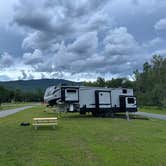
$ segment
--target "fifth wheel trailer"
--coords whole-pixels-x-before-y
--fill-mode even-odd
[[[55,105],[59,111],[80,112],[80,114],[85,114],[86,112],[90,112],[95,116],[105,115],[114,113],[123,112],[136,112],[137,110],[136,98],[133,94],[133,89],[123,88],[105,88],[97,87],[75,86],[63,86],[61,85],[57,87],[53,86],[46,89],[44,97],[44,101],[49,105],[53,106]]]

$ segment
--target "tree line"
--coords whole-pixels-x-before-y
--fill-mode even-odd
[[[31,91],[23,91],[20,89],[12,90],[7,88],[3,86],[0,86],[0,104],[4,102],[39,102],[43,101],[43,94],[44,94],[42,90],[41,89],[37,89],[36,91],[29,92]]]
[[[166,58],[163,57],[159,55],[154,55],[151,61],[149,62],[145,62],[143,65],[143,70],[141,71],[138,70],[134,71],[134,80],[130,80],[126,78],[120,78],[109,80],[105,80],[104,78],[98,77],[96,81],[92,82],[90,81],[83,84],[87,86],[107,87],[117,88],[118,87],[129,88],[133,88],[134,92],[137,97],[137,101],[139,105],[155,106],[159,106],[166,107]]]

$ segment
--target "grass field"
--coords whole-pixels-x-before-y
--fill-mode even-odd
[[[32,117],[49,117],[58,116],[54,113],[47,113],[43,111],[45,107],[39,107],[39,106],[17,113],[17,114],[0,119],[0,166],[71,166],[75,165],[90,166],[96,165],[103,166],[146,166],[166,166],[166,121],[162,121],[153,119],[146,120],[142,119],[136,119],[129,121],[118,118],[110,119],[112,118],[94,118],[90,116],[80,117],[79,114],[63,114],[59,119],[59,123],[55,130],[49,127],[41,128],[38,131],[34,130],[32,126],[22,127],[18,125],[22,122],[32,122]]]

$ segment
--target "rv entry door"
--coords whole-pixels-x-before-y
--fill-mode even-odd
[[[111,92],[109,91],[96,91],[95,93],[96,107],[98,109],[104,109],[111,108]]]

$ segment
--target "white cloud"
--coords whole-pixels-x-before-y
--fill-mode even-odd
[[[165,43],[164,39],[160,37],[155,37],[157,38],[154,38],[151,40],[143,43],[142,46],[143,48],[150,49],[156,49],[156,47],[160,47],[161,45],[165,44]]]
[[[34,77],[29,71],[21,70],[21,75],[17,78],[20,80],[30,80],[34,79]]]
[[[134,38],[131,34],[127,32],[127,28],[125,27],[119,27],[114,29],[109,32],[104,41],[105,45],[105,50],[106,54],[111,56],[114,55],[129,55],[134,52],[136,52],[138,48],[138,44]]]
[[[0,4],[0,24],[3,25],[7,26],[8,22],[12,20],[13,13],[14,13],[13,9],[13,5],[18,1],[16,0],[12,0],[8,1],[1,1]]]
[[[160,19],[154,26],[155,29],[158,30],[166,30],[166,19],[164,18],[162,19]]]
[[[42,63],[43,61],[42,52],[40,50],[36,49],[35,49],[33,53],[24,53],[23,58],[23,62],[27,65],[37,65],[38,63]]]
[[[160,55],[166,57],[166,49],[161,49],[163,50],[157,50],[153,52],[153,55]]]
[[[14,63],[14,59],[9,53],[5,52],[4,53],[0,55],[0,67],[4,68],[12,66]]]

